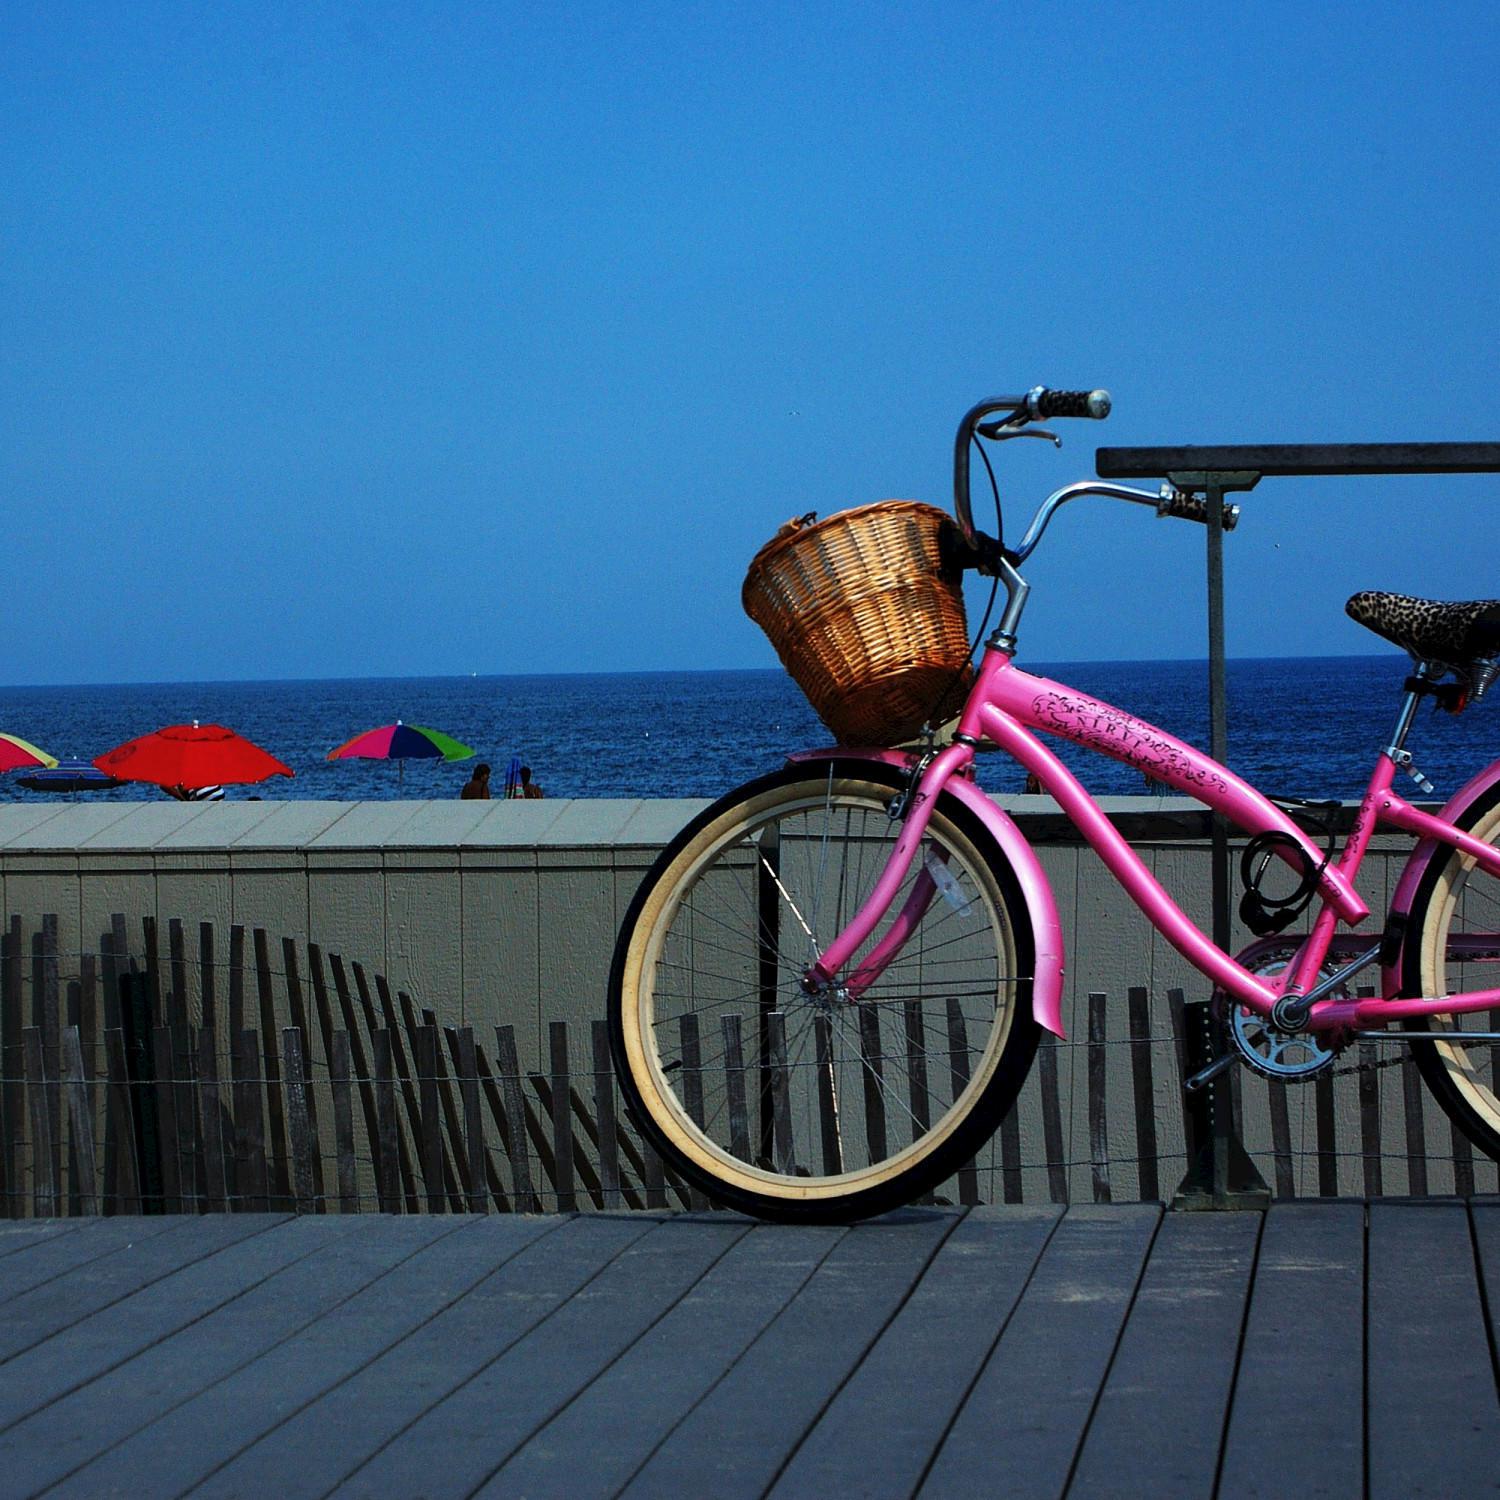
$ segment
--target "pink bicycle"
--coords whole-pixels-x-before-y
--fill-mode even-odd
[[[840,1223],[912,1201],[952,1175],[998,1126],[1025,1079],[1043,1028],[1061,1036],[1064,945],[1054,898],[1037,856],[1013,820],[975,784],[975,753],[996,746],[1037,777],[1157,930],[1209,980],[1223,1001],[1228,1051],[1211,1072],[1241,1060],[1274,1078],[1312,1078],[1360,1037],[1411,1047],[1428,1087],[1464,1134],[1500,1158],[1500,987],[1500,760],[1479,772],[1434,816],[1404,801],[1392,785],[1398,769],[1417,773],[1405,744],[1422,698],[1456,711],[1481,697],[1500,669],[1500,601],[1441,603],[1373,592],[1355,595],[1347,612],[1414,658],[1390,743],[1380,752],[1344,848],[1326,851],[1280,806],[1200,751],[1092,696],[1025,672],[1013,663],[1028,586],[1019,571],[1064,503],[1094,495],[1150,506],[1160,514],[1205,521],[1205,502],[1165,484],[1156,492],[1091,480],[1049,495],[1014,548],[975,530],[969,509],[969,448],[1023,434],[1039,418],[1107,415],[1107,394],[1037,391],[990,400],[965,414],[954,453],[957,531],[966,564],[999,578],[1008,598],[955,723],[917,750],[817,748],[725,796],[693,820],[658,858],[625,914],[612,965],[609,1012],[615,1064],[634,1121],[672,1169],[722,1203],[769,1219]],[[1070,771],[1033,731],[1064,738],[1127,763],[1217,812],[1245,834],[1243,917],[1262,938],[1236,957],[1221,950],[1184,914]],[[1417,839],[1380,931],[1352,935],[1371,915],[1353,884],[1375,828],[1399,828]],[[1353,977],[1378,967],[1380,996],[1351,999]],[[1275,861],[1289,868],[1291,889],[1275,897],[1265,889]],[[1306,935],[1270,937],[1317,903]]]

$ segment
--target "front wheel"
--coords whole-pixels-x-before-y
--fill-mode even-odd
[[[672,1169],[727,1206],[775,1220],[836,1223],[879,1213],[919,1197],[953,1174],[989,1136],[1023,1083],[1039,1039],[1031,1007],[1034,941],[1023,896],[999,849],[978,819],[949,794],[939,798],[917,856],[886,916],[831,988],[810,994],[801,983],[808,966],[857,911],[883,868],[900,826],[887,811],[907,778],[880,763],[841,760],[800,765],[747,784],[702,813],[664,851],[640,887],[621,926],[611,973],[609,1017],[614,1061],[628,1108],[643,1133]]]
[[[1414,996],[1442,996],[1500,987],[1500,879],[1482,869],[1473,858],[1448,847],[1435,853],[1412,898],[1402,968],[1403,993]],[[1425,1083],[1456,1125],[1487,1154],[1500,1160],[1500,1042],[1436,1041],[1412,1041],[1412,1051]],[[1457,825],[1485,844],[1500,845],[1500,785],[1498,781],[1457,818]],[[1454,1032],[1500,1030],[1500,1007],[1487,1010],[1421,1019],[1409,1023],[1408,1029]]]

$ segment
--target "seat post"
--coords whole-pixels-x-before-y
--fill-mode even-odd
[[[1382,753],[1387,757],[1400,765],[1405,742],[1414,720],[1417,708],[1423,693],[1418,688],[1410,688],[1405,692],[1391,743]],[[1441,673],[1433,671],[1433,663],[1419,662],[1415,676],[1417,680],[1425,683]]]

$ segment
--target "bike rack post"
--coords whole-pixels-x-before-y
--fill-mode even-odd
[[[1271,1192],[1241,1143],[1236,1127],[1231,1074],[1223,1073],[1192,1093],[1183,1092],[1184,1128],[1188,1168],[1170,1204],[1175,1210],[1258,1210],[1270,1206]],[[1210,1001],[1183,1005],[1184,1078],[1215,1061],[1215,1032]]]

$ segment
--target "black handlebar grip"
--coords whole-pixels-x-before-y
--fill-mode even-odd
[[[1035,394],[1031,402],[1035,416],[1044,419],[1052,417],[1069,417],[1102,419],[1108,416],[1111,409],[1111,399],[1108,392],[1103,390],[1083,391],[1056,391],[1042,389]]]
[[[1198,496],[1179,492],[1158,502],[1157,515],[1174,517],[1206,524],[1208,520],[1208,509],[1206,500]],[[1226,503],[1222,508],[1222,527],[1226,532],[1235,529],[1240,516],[1240,506]]]

